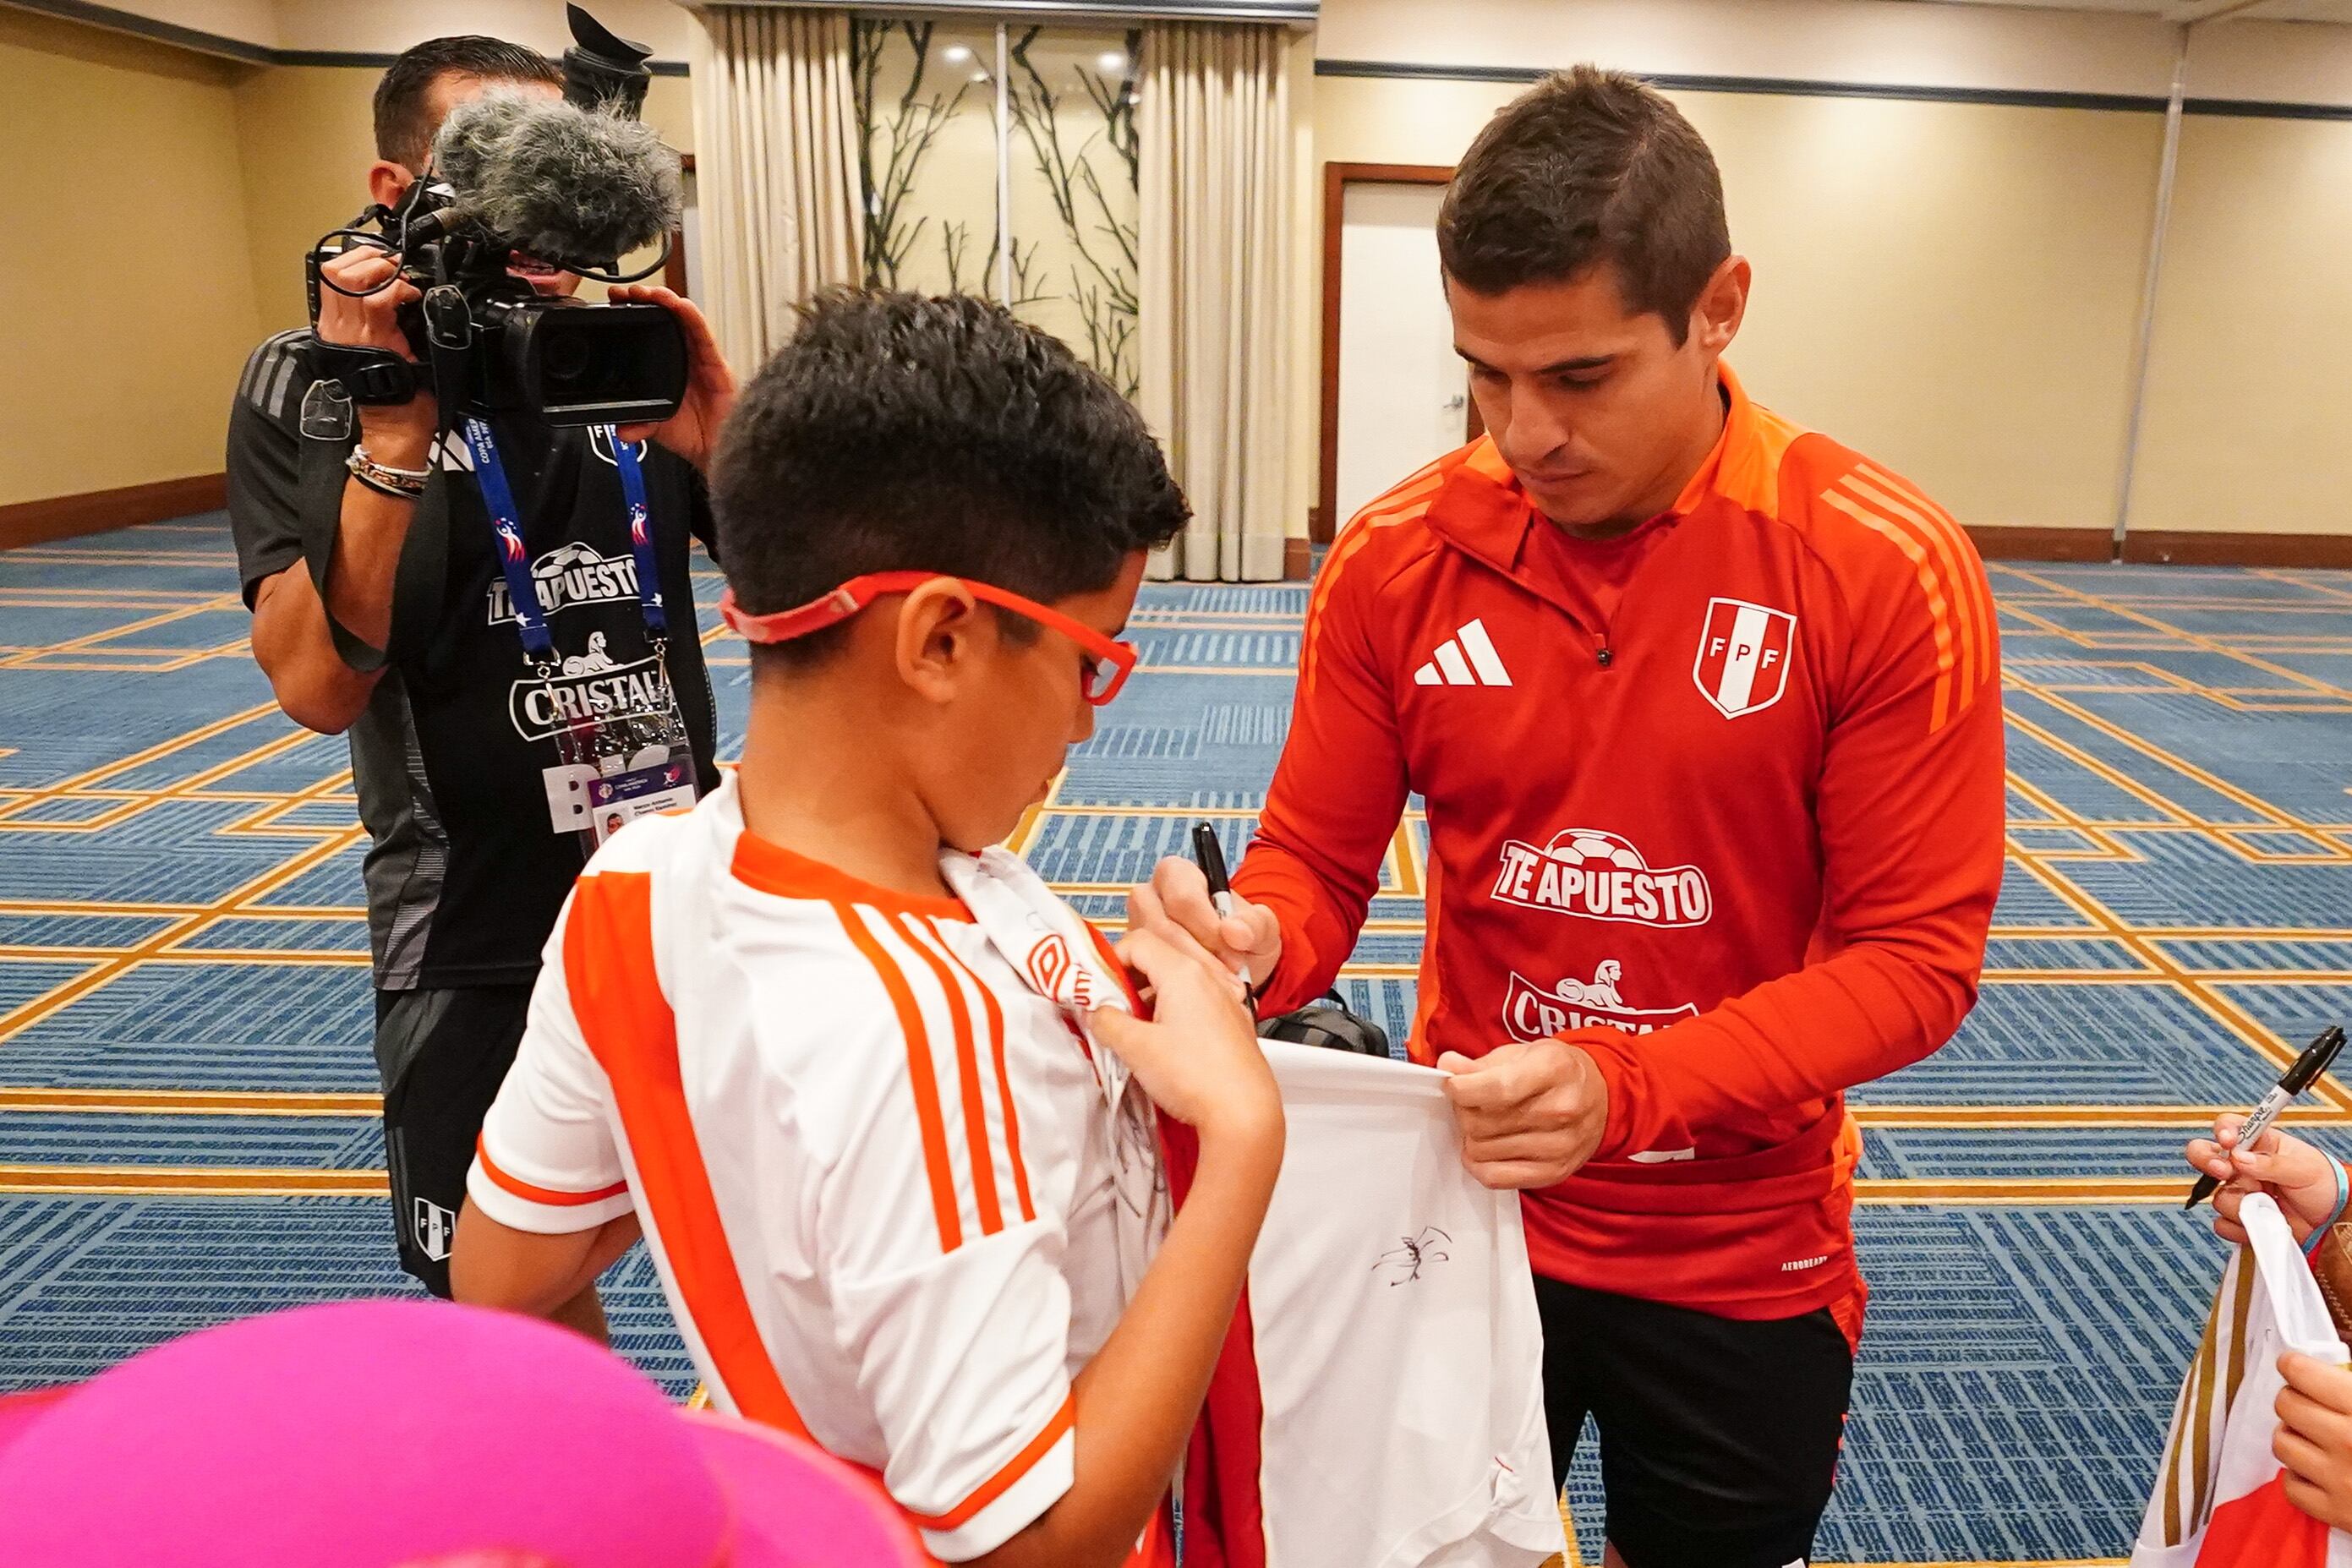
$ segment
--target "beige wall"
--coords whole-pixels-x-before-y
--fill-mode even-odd
[[[0,321],[0,505],[220,471],[230,388],[258,333],[233,86],[239,68],[94,29],[0,8],[0,144],[8,147],[7,202],[0,221],[0,277],[8,280]]]
[[[2150,390],[2132,521],[2137,529],[2352,533],[2352,382],[2346,376],[2344,344],[2352,338],[2352,123],[2197,117],[2186,121],[2151,362]]]
[[[306,324],[302,257],[319,235],[354,217],[369,202],[364,174],[373,158],[371,97],[378,71],[339,68],[273,68],[258,71],[240,86],[236,95],[239,156],[248,215],[248,260],[265,333]]]
[[[1736,246],[1757,264],[1756,295],[1732,361],[1758,397],[1909,474],[1967,522],[2105,528],[2118,480],[2131,341],[2160,146],[2161,120],[2144,114],[1706,92],[1674,95],[1715,150],[1723,171]],[[1507,85],[1323,78],[1316,85],[1317,160],[1452,164],[1493,110],[1518,90]]]
[[[1568,65],[1582,59],[1653,74],[1737,76],[1895,84],[2161,94],[2168,84],[2174,56],[2173,32],[2156,16],[1877,0],[1322,0],[1317,51],[1323,58],[1527,67]]]

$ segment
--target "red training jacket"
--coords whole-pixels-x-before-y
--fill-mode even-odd
[[[1851,1177],[1861,1146],[1841,1092],[1924,1057],[1948,1039],[1972,1005],[2002,866],[2004,781],[1995,610],[1977,552],[1952,518],[1899,476],[1750,402],[1726,368],[1727,427],[1672,509],[1614,541],[1580,540],[1539,516],[1486,440],[1426,467],[1357,516],[1319,573],[1307,611],[1292,729],[1235,890],[1277,913],[1285,948],[1263,1003],[1270,1015],[1320,995],[1353,949],[1409,791],[1425,797],[1430,837],[1427,928],[1412,1050],[1417,1061],[1556,1035],[1589,1051],[1609,1086],[1607,1126],[1594,1160],[1558,1186],[1524,1195],[1529,1249],[1538,1271],[1570,1283],[1747,1318],[1788,1317],[1854,1297]]]

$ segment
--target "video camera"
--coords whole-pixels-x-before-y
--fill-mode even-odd
[[[321,263],[359,246],[397,256],[400,274],[424,295],[399,318],[419,362],[380,349],[314,343],[311,367],[319,379],[338,381],[354,403],[406,402],[428,376],[446,415],[521,413],[553,425],[580,426],[658,422],[676,413],[687,388],[688,357],[684,336],[672,312],[653,303],[592,304],[537,292],[530,279],[567,271],[604,284],[634,282],[660,269],[682,205],[678,160],[638,118],[649,78],[645,47],[615,37],[576,4],[566,8],[575,46],[562,56],[563,99],[495,89],[453,110],[436,139],[430,163],[394,210],[376,205],[314,245],[307,262],[310,320],[316,329],[322,287],[355,298],[382,289],[347,290],[321,275]],[[664,255],[637,273],[616,275],[617,258],[659,239]]]

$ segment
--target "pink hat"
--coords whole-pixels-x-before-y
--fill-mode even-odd
[[[676,1411],[647,1379],[574,1333],[511,1314],[409,1300],[324,1304],[239,1321],[160,1345],[79,1386],[0,1401],[0,1563],[82,1568],[820,1568],[928,1563],[909,1531],[870,1480],[806,1444],[729,1416]]]

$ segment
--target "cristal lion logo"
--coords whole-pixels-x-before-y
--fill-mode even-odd
[[[1675,1020],[1698,1015],[1695,1004],[1658,1009],[1643,1009],[1626,1006],[1619,990],[1623,972],[1619,959],[1600,961],[1589,983],[1565,977],[1549,990],[1513,972],[1504,1005],[1504,1027],[1511,1039],[1525,1041],[1543,1040],[1568,1030],[1594,1026],[1611,1027],[1631,1034],[1645,1034]]]
[[[669,696],[656,659],[649,657],[625,664],[614,664],[599,646],[591,655],[565,661],[566,670],[549,682],[530,676],[515,681],[510,687],[510,722],[525,740],[541,740],[577,724],[623,713],[662,713],[668,707]]]
[[[1091,1012],[1097,1001],[1092,969],[1076,960],[1066,939],[1059,933],[1050,934],[1032,946],[1024,963],[1029,979],[1041,995],[1070,1008]]]
[[[1630,841],[1606,831],[1580,828],[1561,831],[1541,847],[1517,839],[1504,843],[1493,898],[1519,906],[1580,917],[1669,928],[1705,925],[1712,914],[1711,892],[1704,873],[1693,865],[1652,868]]]

